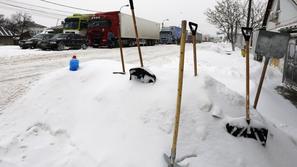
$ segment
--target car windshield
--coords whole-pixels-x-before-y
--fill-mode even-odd
[[[79,21],[79,19],[77,18],[67,18],[65,19],[64,28],[67,29],[78,29]]]
[[[88,25],[89,28],[100,27],[109,27],[111,26],[111,22],[110,20],[102,19],[93,19],[92,21],[91,19]]]
[[[65,38],[69,35],[67,34],[57,34],[53,36],[52,39],[61,38]]]
[[[44,39],[49,39],[53,37],[55,35],[53,34],[45,34],[43,38]]]

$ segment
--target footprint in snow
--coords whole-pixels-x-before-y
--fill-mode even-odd
[[[201,127],[197,127],[196,130],[197,133],[200,137],[201,141],[205,141],[206,140],[208,136],[208,132],[206,127],[204,126],[199,126]]]
[[[211,110],[213,106],[211,103],[207,103],[203,104],[200,108],[200,110],[204,112],[208,112],[211,111]]]
[[[223,118],[224,117],[222,109],[218,106],[216,105],[214,105],[211,110],[212,111],[210,111],[213,117],[218,118]]]

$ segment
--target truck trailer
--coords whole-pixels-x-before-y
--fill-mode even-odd
[[[88,30],[87,34],[89,42],[89,46],[97,47],[101,46],[108,47],[116,47],[118,44],[118,40],[121,35],[122,42],[124,46],[135,46],[136,40],[132,16],[127,14],[121,13],[118,11],[113,11],[111,12],[103,12],[97,13],[93,16],[89,22],[88,26]],[[140,18],[136,18],[137,26],[139,35],[140,43],[143,45],[147,45],[149,46],[154,45],[158,42],[159,38],[160,24],[155,22]]]
[[[88,23],[90,19],[93,15],[94,14],[73,14],[73,15],[66,18],[65,18],[63,26],[63,33],[72,33],[79,34],[83,36],[86,36],[87,34]]]
[[[202,37],[203,39],[202,34],[202,33],[197,32],[196,35],[196,41],[197,43],[201,43],[202,41]],[[190,31],[187,35],[186,42],[188,43],[192,43],[192,34]]]
[[[176,26],[170,26],[168,27],[164,27],[161,29],[160,36],[160,44],[179,44],[181,36],[181,28]]]

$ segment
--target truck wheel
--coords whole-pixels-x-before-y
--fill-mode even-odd
[[[65,46],[63,42],[60,42],[58,45],[57,50],[60,51],[64,50],[65,48]]]
[[[87,44],[82,44],[81,47],[81,49],[85,50],[85,48],[86,50],[88,46],[87,45]]]

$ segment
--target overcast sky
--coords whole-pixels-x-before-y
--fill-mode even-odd
[[[207,8],[213,8],[217,0],[134,0],[135,12],[136,16],[144,18],[161,23],[164,19],[170,19],[164,22],[165,26],[176,25],[180,25],[180,21],[184,19],[198,23],[200,31],[205,34],[210,34],[214,35],[217,31],[215,27],[207,22],[205,14]],[[58,20],[59,24],[63,18],[71,13],[89,13],[87,12],[58,6],[44,2],[41,0],[0,0],[0,14],[3,14],[7,17],[16,12],[20,10],[14,7],[8,6],[2,3],[9,3],[18,6],[39,10],[38,11],[24,10],[28,13],[31,14],[34,21],[40,24],[47,26],[55,26]],[[110,11],[119,10],[121,6],[129,3],[129,0],[47,0],[49,1],[70,6],[87,9],[98,11]],[[130,8],[123,8],[122,11],[124,13],[131,14]],[[47,7],[51,9],[39,8],[37,6]],[[57,10],[66,11],[70,13],[63,13]],[[39,11],[45,11],[41,14]],[[33,4],[28,6],[27,4]],[[61,14],[59,15],[53,15],[55,14]]]

